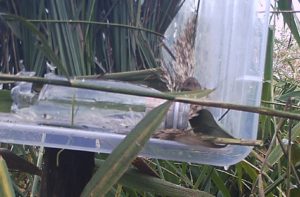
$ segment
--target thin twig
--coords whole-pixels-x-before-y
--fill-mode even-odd
[[[259,197],[265,197],[263,183],[262,175],[263,174],[259,173],[258,178],[258,185]]]
[[[292,124],[292,120],[289,121],[288,138],[288,146],[287,148],[288,152],[288,156],[287,173],[287,197],[290,197],[290,192],[291,176],[291,167],[292,163],[291,158],[291,136]],[[289,101],[291,100],[289,97]],[[297,175],[297,172],[296,173]]]
[[[263,162],[260,170],[260,174],[262,174],[267,163],[267,160],[270,155],[271,151],[272,152],[274,144],[275,144],[276,140],[277,133],[278,133],[280,129],[283,125],[285,121],[285,119],[281,118],[280,118],[279,122],[276,127],[275,131],[270,144],[268,149],[265,155],[265,158]],[[257,183],[258,185],[259,180],[258,182],[258,176],[257,178],[254,185],[253,186],[251,191],[253,194],[255,186]],[[288,105],[289,104],[286,104],[285,109],[287,109]]]
[[[201,135],[203,136],[199,136],[200,139],[204,141],[214,142],[212,143],[217,144],[228,144],[235,145],[252,146],[262,146],[263,144],[262,140],[248,140],[244,139],[228,138],[223,138],[211,136]]]
[[[34,175],[34,179],[32,185],[30,197],[32,197],[36,196],[39,181],[41,180],[40,176]],[[37,167],[42,168],[42,163],[44,151],[44,147],[42,145],[39,149],[37,163]],[[43,134],[43,141],[45,137],[45,134]]]
[[[281,118],[279,121],[279,122],[276,127],[275,132],[272,139],[266,154],[265,159],[262,165],[261,170],[262,172],[266,164],[268,158],[273,149],[273,147],[276,141],[276,138],[277,134],[282,126],[284,125],[285,119]]]
[[[300,13],[300,10],[272,10],[274,11],[270,11],[270,13]],[[258,11],[258,13],[264,13],[267,11]]]
[[[165,93],[155,93],[147,91],[135,90],[129,90],[124,88],[108,87],[103,85],[97,84],[86,83],[82,81],[78,80],[70,80],[48,79],[40,77],[17,76],[15,75],[0,74],[0,80],[19,81],[33,82],[37,83],[71,87],[87,89],[103,91],[108,92],[118,93],[132,95],[147,97],[151,97],[180,102],[206,106],[237,110],[242,111],[274,116],[293,119],[300,120],[300,114],[286,112],[265,107],[257,107],[237,104],[229,103],[224,103],[212,101],[208,101],[196,99],[187,98],[173,95]]]
[[[156,75],[158,75],[162,72],[160,68],[151,68],[149,69],[133,71],[129,71],[113,73],[109,73],[93,75],[77,76],[74,78],[79,79],[89,79],[93,80],[98,79],[123,79],[125,78],[129,80],[136,80],[134,79],[138,76],[143,76],[152,77]]]
[[[280,146],[286,159],[288,160],[289,156],[288,158],[288,154],[286,150],[285,149],[283,142],[282,142],[280,137],[277,133],[277,136],[276,136]],[[293,163],[290,163],[292,169],[297,182],[298,186],[300,186],[300,180],[295,167]]]
[[[277,141],[278,141],[283,152],[288,161],[287,171],[287,180],[290,180],[290,176],[291,170],[292,169],[297,182],[299,187],[300,181],[300,180],[297,172],[294,165],[291,161],[291,129],[292,131],[291,125],[291,121],[293,120],[290,120],[289,124],[288,143],[287,152],[285,149],[281,139],[278,132],[276,133]],[[292,101],[290,97],[287,101],[285,108],[285,110],[287,110],[291,109],[292,103]],[[282,124],[281,127],[283,126]],[[283,122],[282,123],[283,125]]]
[[[300,11],[298,10],[281,10],[277,11],[270,11],[270,13],[300,13]]]
[[[213,101],[209,101],[196,99],[184,98],[183,98],[178,97],[173,100],[180,102],[206,106],[222,108],[248,112],[257,113],[264,115],[277,116],[275,117],[289,118],[297,120],[300,120],[299,118],[299,114],[287,112],[282,111],[269,108],[265,107],[258,107],[242,105],[230,103],[217,102]]]
[[[259,181],[258,177],[257,177],[253,185],[252,184],[251,194],[253,197],[254,195],[255,197],[254,192],[256,188],[256,184],[257,186]],[[260,173],[260,172],[259,171],[259,173]]]
[[[256,150],[252,150],[250,154],[261,162],[264,162],[265,160],[263,157],[256,152],[254,151]],[[267,161],[266,160],[266,165],[270,168],[274,167]]]
[[[29,20],[25,20],[32,23],[52,23],[56,24],[60,23],[69,24],[75,23],[73,24],[90,24],[94,25],[107,26],[114,27],[125,28],[140,31],[142,31],[156,35],[160,37],[164,38],[164,35],[158,32],[148,29],[140,27],[127,25],[123,24],[114,23],[104,22],[93,21],[77,20],[40,20],[33,19]]]
[[[265,104],[270,104],[272,105],[283,106],[283,107],[287,104],[283,103],[280,103],[276,102],[266,101],[262,100],[261,102]],[[300,107],[295,105],[291,105],[291,108],[300,109]]]

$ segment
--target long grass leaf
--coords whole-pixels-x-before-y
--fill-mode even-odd
[[[85,197],[90,196],[104,196],[112,187],[126,171],[131,163],[137,155],[140,152],[151,135],[156,129],[160,124],[169,108],[172,102],[167,102],[159,106],[154,109],[147,114],[126,137],[114,151],[109,156],[101,167],[93,176],[89,182],[86,186],[81,196]]]
[[[15,195],[13,188],[13,187],[8,170],[5,162],[3,158],[1,156],[0,159],[0,196],[7,197],[14,197]]]
[[[200,175],[196,177],[198,178],[197,179],[195,183],[194,184],[193,188],[196,189],[194,188],[199,188],[199,187],[203,182],[206,178],[208,174],[209,174],[213,167],[212,166],[204,165],[206,166],[202,166]]]
[[[171,162],[166,160],[167,161],[165,161],[172,170],[175,171],[175,172],[186,185],[193,186],[193,184],[191,180],[189,179],[185,173],[182,173],[182,169],[178,168],[175,164]]]
[[[300,23],[298,18],[295,13],[282,13],[284,20],[285,23],[287,24],[299,46],[300,46],[300,32],[299,34],[300,28]],[[283,0],[279,0],[278,3],[278,9],[281,10],[285,11],[288,10],[288,11],[293,10],[292,1]]]
[[[151,192],[165,196],[169,196],[180,197],[187,196],[191,197],[195,196],[200,197],[210,197],[214,196],[210,194],[199,190],[185,188],[176,184],[171,183],[155,177],[151,177],[151,176],[139,173],[137,170],[131,169],[126,172],[119,182],[123,185],[127,187],[134,188],[140,191],[146,191]]]
[[[220,191],[224,197],[229,197],[231,196],[229,191],[227,187],[226,187],[224,183],[225,183],[225,180],[222,180],[220,176],[218,174],[216,170],[214,169],[212,173],[212,177],[211,177],[214,183]]]

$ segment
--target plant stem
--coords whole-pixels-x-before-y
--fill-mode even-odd
[[[97,85],[78,80],[74,80],[56,79],[49,79],[38,77],[18,76],[14,75],[0,74],[0,80],[19,81],[33,82],[34,83],[49,84],[63,86],[79,88],[95,90],[110,92],[117,93],[132,95],[147,97],[151,97],[164,99],[168,100],[199,105],[214,107],[236,110],[274,116],[285,118],[295,119],[296,120],[300,120],[300,114],[292,113],[268,108],[264,107],[259,107],[243,105],[230,103],[217,102],[213,101],[207,101],[198,99],[194,99],[177,96],[166,93],[155,93],[147,91],[135,90],[130,89],[130,90],[123,88],[114,88],[105,86],[98,84]]]

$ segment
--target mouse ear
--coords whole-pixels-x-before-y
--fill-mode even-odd
[[[197,79],[193,77],[188,77],[182,84],[180,90],[182,91],[186,91],[201,90],[201,86]]]

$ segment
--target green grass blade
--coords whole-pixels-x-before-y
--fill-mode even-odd
[[[222,179],[218,174],[216,170],[214,169],[212,173],[212,177],[211,177],[214,183],[217,187],[222,193],[223,196],[225,197],[229,197],[231,196],[229,191],[225,185],[224,182],[225,184],[225,180],[222,180]]]
[[[8,170],[5,162],[3,158],[1,156],[0,159],[0,196],[10,197],[14,197],[15,195],[13,188],[13,187]]]
[[[282,149],[281,149],[280,145],[277,145],[272,151],[269,156],[267,160],[267,162],[269,162],[272,166],[277,162],[278,162],[283,155]],[[291,133],[292,131],[291,141],[296,140],[296,139],[300,134],[300,123],[297,124],[293,127]],[[265,167],[264,171],[265,171],[269,168]]]
[[[9,113],[11,110],[12,101],[11,96],[11,92],[8,90],[0,90],[0,112],[5,112]]]
[[[239,165],[243,168],[244,172],[247,172],[247,176],[249,176],[253,182],[255,181],[258,175],[258,171],[256,171],[251,165],[250,166],[248,162],[244,161],[241,162],[237,165]]]
[[[287,24],[299,46],[300,46],[300,36],[299,31],[300,23],[298,18],[296,15],[296,13],[289,13],[285,12],[287,13],[282,13],[284,20],[285,23]],[[283,0],[279,0],[278,3],[278,9],[280,10],[287,11],[294,10],[291,1]]]
[[[169,167],[168,168],[168,169],[172,169],[180,178],[185,184],[191,186],[192,188],[193,184],[192,182],[187,176],[187,174],[183,173],[182,174],[182,169],[181,169],[175,165],[175,164],[171,162],[166,160],[165,162],[166,162]]]
[[[277,98],[282,101],[286,101],[290,98],[294,98],[298,100],[300,99],[300,91],[291,91],[293,92],[289,92],[285,94],[282,94],[282,95]]]
[[[236,182],[237,180],[238,187],[240,192],[243,193],[243,182],[242,184],[243,171],[242,167],[241,162],[237,164],[236,163],[235,168],[237,178]]]
[[[197,180],[195,182],[193,187],[194,189],[199,188],[202,183],[203,183],[207,176],[210,172],[213,167],[212,166],[204,165],[200,167],[199,165],[197,170],[201,171],[196,173]]]
[[[131,163],[137,155],[141,150],[152,134],[160,124],[169,108],[172,102],[165,102],[165,103],[157,107],[147,114],[143,120],[139,122],[136,126],[126,137],[114,151],[109,156],[101,167],[94,175],[90,181],[86,186],[81,196],[85,197],[90,196],[98,196],[105,195],[119,179],[124,173],[128,168]]]
[[[141,191],[146,191],[151,192],[165,196],[172,196],[177,197],[188,196],[210,197],[214,196],[210,194],[199,190],[185,188],[176,184],[174,184],[158,178],[143,174],[142,174],[136,170],[132,169],[129,169],[120,180],[119,182],[123,185],[130,188],[134,188]]]

